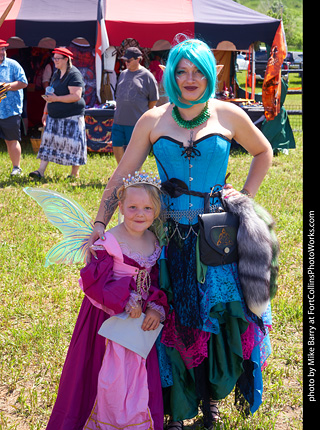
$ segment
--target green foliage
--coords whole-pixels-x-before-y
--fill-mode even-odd
[[[88,164],[80,169],[80,180],[65,180],[71,168],[50,164],[47,170],[45,180],[36,185],[27,174],[38,167],[39,163],[28,141],[23,142],[22,166],[24,174],[20,178],[10,179],[11,164],[3,140],[0,144],[0,207],[1,211],[0,246],[0,315],[0,391],[1,395],[0,430],[33,430],[45,428],[56,397],[60,375],[83,295],[78,285],[79,267],[53,266],[44,269],[45,254],[60,238],[60,233],[47,221],[40,207],[22,191],[24,186],[37,186],[58,191],[71,197],[84,207],[91,216],[95,216],[105,184],[116,166],[114,156],[94,154],[89,155]],[[281,154],[274,158],[274,162],[255,199],[272,214],[276,222],[281,251],[280,256],[279,290],[273,302],[273,329],[270,336],[273,350],[264,373],[264,401],[258,412],[252,417],[244,419],[234,406],[233,393],[221,402],[221,412],[227,429],[292,429],[297,430],[302,428],[302,179],[302,133],[296,133],[297,147],[287,156]],[[231,154],[228,171],[232,173],[229,181],[237,188],[241,190],[250,165],[251,157],[246,153],[237,151]],[[147,170],[155,170],[155,159],[150,155],[143,167]]]
[[[285,31],[288,48],[290,50],[294,50],[298,51],[302,50],[303,46],[302,14],[302,0],[237,0],[237,2],[249,8],[277,19],[282,19]]]

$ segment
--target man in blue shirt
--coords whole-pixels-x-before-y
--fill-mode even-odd
[[[21,137],[21,132],[20,128],[21,122],[21,117],[23,106],[23,88],[27,87],[28,82],[24,71],[18,62],[6,57],[6,47],[10,45],[4,40],[0,39],[0,83],[8,83],[10,86],[6,97],[0,103],[0,137],[3,137],[6,143],[9,155],[13,165],[11,176],[20,175],[21,173],[20,163],[21,155],[21,147],[20,143]]]

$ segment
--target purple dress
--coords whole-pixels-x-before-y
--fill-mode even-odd
[[[136,290],[136,284],[133,276],[124,276],[120,279],[115,279],[113,268],[114,260],[113,256],[105,250],[97,251],[98,260],[95,259],[80,271],[84,291],[86,295],[83,301],[78,317],[62,372],[57,398],[46,430],[82,430],[92,411],[97,394],[97,382],[106,347],[104,337],[98,335],[98,331],[105,320],[110,316],[93,304],[95,302],[117,314],[123,312],[132,292]],[[153,420],[155,430],[163,430],[163,411],[162,394],[157,353],[154,345],[147,358],[146,363],[149,394],[149,407]],[[144,303],[144,311],[149,301],[153,302],[167,310],[167,303],[165,294],[158,289],[158,268],[155,264],[150,271],[151,283],[148,299]],[[138,262],[123,254],[123,264],[141,270],[145,269]]]

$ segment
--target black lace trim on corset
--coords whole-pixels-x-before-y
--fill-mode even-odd
[[[197,156],[201,156],[201,152],[197,149],[197,145],[199,141],[194,141],[193,142],[192,137],[188,141],[190,144],[188,146],[184,146],[182,142],[176,141],[173,140],[173,142],[179,145],[180,149],[182,149],[181,157],[182,156],[183,156],[190,161],[191,158],[195,158]]]
[[[209,134],[204,136],[196,140],[195,141],[196,145],[200,142],[209,138],[213,136],[218,136],[227,141],[231,143],[232,141],[232,140],[220,133],[211,133]],[[151,145],[155,145],[159,140],[163,138],[164,139],[169,140],[174,143],[176,143],[183,146],[183,143],[180,141],[169,136],[163,135],[165,136],[161,136]]]
[[[201,156],[201,152],[193,145],[193,146],[184,147],[183,145],[184,150],[182,152],[181,156],[184,156],[190,160],[191,158],[195,158],[195,156]]]

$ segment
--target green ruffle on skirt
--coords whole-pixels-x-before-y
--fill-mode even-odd
[[[221,303],[215,306],[211,311],[210,316],[214,318],[218,318],[220,325],[220,332],[217,334],[212,334],[208,342],[208,357],[200,366],[205,366],[204,375],[204,380],[198,381],[202,384],[206,384],[211,398],[215,400],[219,400],[225,398],[233,389],[238,379],[243,372],[243,358],[241,340],[241,334],[245,332],[248,326],[240,302],[232,302],[230,303]],[[199,404],[201,399],[197,396],[196,381],[196,375],[197,371],[193,368],[187,369],[178,351],[174,348],[166,347],[166,351],[172,365],[173,382],[173,386],[164,389],[164,406],[165,414],[171,416],[174,421],[194,418],[198,413]]]

